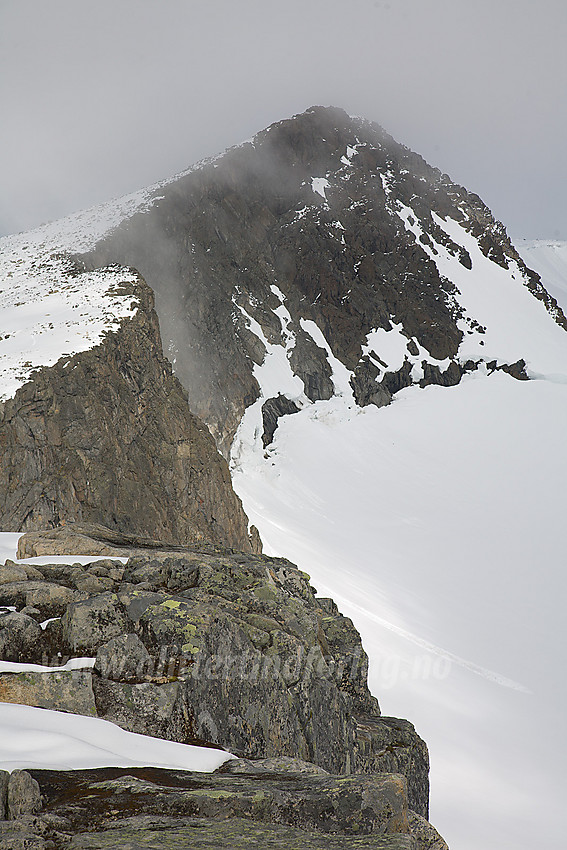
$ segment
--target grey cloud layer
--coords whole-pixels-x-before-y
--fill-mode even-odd
[[[390,133],[469,188],[479,193],[514,235],[567,237],[563,168],[567,129],[562,88],[567,75],[564,41],[567,31],[567,7],[560,1],[484,0],[350,0],[288,0],[285,4],[274,0],[169,0],[165,3],[148,0],[49,0],[4,0],[0,5],[0,93],[4,130],[0,142],[0,234],[23,229],[158,180],[248,137],[266,125],[318,103],[334,104],[382,124]]]

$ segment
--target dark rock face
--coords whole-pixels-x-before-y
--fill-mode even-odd
[[[81,656],[96,653],[97,649],[111,639],[120,636],[127,630],[129,625],[127,617],[120,602],[118,595],[109,592],[101,595],[91,597],[81,602],[73,603],[69,605],[61,622],[61,635],[64,645],[68,647],[71,653]]]
[[[448,845],[433,826],[426,820],[415,812],[409,812],[409,819],[410,829],[417,845],[416,850],[449,850]]]
[[[243,412],[259,395],[253,367],[263,361],[265,346],[251,329],[247,316],[258,322],[268,343],[284,343],[291,333],[296,339],[287,356],[292,370],[302,381],[309,400],[328,399],[333,392],[328,354],[316,344],[301,322],[312,319],[324,334],[334,354],[352,373],[357,404],[388,404],[391,394],[412,383],[457,383],[463,373],[456,354],[464,332],[456,324],[463,314],[455,299],[453,284],[439,273],[425,246],[443,245],[465,269],[472,267],[469,253],[451,240],[432,215],[449,216],[478,238],[484,255],[506,268],[513,259],[526,269],[502,227],[480,200],[386,134],[380,127],[348,116],[340,109],[316,107],[272,126],[241,147],[159,189],[159,196],[149,210],[136,214],[111,233],[85,260],[93,268],[113,261],[136,267],[154,290],[167,352],[183,385],[188,390],[191,409],[207,423],[225,457]],[[431,368],[427,358],[420,363],[424,376],[412,377],[410,361],[378,380],[378,366],[363,353],[367,333],[374,329],[390,330],[392,323],[402,325],[409,349],[417,357],[420,343],[435,360],[450,359],[449,371]],[[528,285],[566,328],[565,317],[531,272]],[[424,232],[418,240],[400,218],[401,205],[412,208]],[[284,297],[287,314],[277,313]]]
[[[143,644],[135,634],[122,635],[112,639],[100,647],[96,655],[95,670],[102,677],[113,681],[136,682],[144,679],[144,671],[151,662],[151,657]]]
[[[206,427],[190,413],[187,398],[163,354],[151,290],[141,281],[132,288],[132,297],[137,299],[141,308],[114,333],[109,333],[100,346],[37,371],[33,379],[0,408],[0,522],[5,529],[30,530],[54,527],[70,521],[102,523],[112,530],[158,539],[165,543],[184,543],[203,539],[247,551],[253,549],[240,501],[232,489],[229,472]]]
[[[87,716],[96,716],[97,712],[93,690],[91,670],[85,671],[77,670],[72,673],[62,672],[42,673],[30,672],[11,674],[0,674],[0,702],[12,703],[32,706]],[[39,662],[49,661],[50,655],[35,659]],[[57,666],[57,659],[55,652],[51,659],[53,666]]]
[[[265,448],[272,442],[275,431],[277,427],[278,419],[282,416],[299,412],[299,407],[291,400],[280,394],[277,397],[268,399],[262,406],[262,416],[264,428],[262,439]]]
[[[7,807],[8,795],[8,786],[10,774],[6,771],[0,770],[0,821],[6,820],[8,811]]]

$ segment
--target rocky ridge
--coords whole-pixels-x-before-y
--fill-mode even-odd
[[[119,846],[157,848],[207,848],[263,846],[276,850],[293,847],[333,850],[344,848],[371,848],[381,850],[447,850],[444,842],[425,820],[407,810],[402,777],[389,775],[335,777],[298,760],[284,758],[231,762],[211,775],[154,769],[106,769],[75,771],[16,771],[6,780],[9,821],[0,824],[0,836],[5,848],[27,847],[39,850],[71,848],[98,850]]]
[[[239,820],[221,827],[241,836],[265,833],[249,823],[284,824],[298,829],[309,847],[341,847],[340,834],[363,836],[361,847],[443,847],[428,821],[428,756],[426,746],[408,721],[383,716],[366,683],[367,658],[351,621],[341,615],[332,600],[316,598],[307,576],[287,561],[205,545],[148,549],[148,541],[125,537],[104,529],[70,524],[61,530],[23,535],[19,551],[31,555],[46,548],[97,548],[97,558],[87,565],[37,565],[8,561],[0,570],[0,658],[61,666],[68,656],[93,656],[94,667],[58,673],[0,673],[0,700],[105,718],[129,730],[186,743],[206,744],[226,748],[242,759],[223,766],[218,778],[153,771],[160,781],[150,787],[145,772],[93,771],[69,774],[32,771],[49,803],[43,820],[38,815],[28,828],[49,847],[68,846],[54,834],[75,835],[70,846],[103,847],[119,834],[126,839],[137,829],[146,829],[149,845],[155,828],[202,830],[204,846],[220,846],[217,818],[247,818],[239,833]],[[104,773],[117,779],[108,785],[113,813],[110,818],[104,792],[99,816],[92,813],[92,793],[84,790]],[[106,837],[76,838],[80,822],[91,831],[113,829]],[[135,813],[113,795],[137,793]],[[275,829],[268,838],[278,847],[291,836]],[[172,787],[203,788],[176,797]],[[430,836],[413,843],[412,830]],[[81,808],[81,799],[88,800],[88,817]],[[73,790],[59,794],[60,783]],[[168,811],[167,825],[158,820]],[[319,832],[335,836],[324,841]]]

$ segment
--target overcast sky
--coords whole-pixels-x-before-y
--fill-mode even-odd
[[[565,201],[567,134],[567,2],[561,0],[233,0],[0,0],[0,234],[18,231],[145,186],[243,140],[269,124],[317,104],[335,105],[378,122],[397,138],[483,198],[513,236],[567,238],[567,209]]]

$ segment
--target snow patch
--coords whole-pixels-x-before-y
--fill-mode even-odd
[[[318,347],[326,351],[328,361],[332,369],[331,378],[333,383],[336,396],[344,399],[348,405],[355,406],[353,391],[350,382],[353,373],[347,369],[342,362],[335,357],[328,342],[315,322],[311,320],[306,320],[302,318],[300,324],[303,330],[309,334]]]
[[[390,330],[385,330],[381,328],[370,331],[367,335],[366,342],[362,347],[363,354],[373,354],[386,364],[384,371],[398,371],[403,365],[408,356],[408,338],[403,334],[403,323],[393,324],[392,322]]]
[[[118,330],[123,320],[132,317],[138,308],[138,301],[130,294],[124,294],[120,287],[136,282],[136,275],[124,268],[114,267],[75,274],[67,258],[20,251],[15,248],[9,253],[5,245],[0,257],[2,329],[0,340],[0,400],[10,399],[29,378],[32,372],[39,367],[53,365],[64,356],[69,356],[90,349],[99,344],[107,333]]]
[[[128,732],[109,722],[104,720],[15,704],[0,703],[0,769],[10,771],[17,769],[40,769],[73,770],[106,767],[142,767],[149,766],[205,772],[212,772],[234,756],[224,751],[187,745]]]
[[[257,336],[265,347],[266,352],[262,363],[253,366],[253,374],[257,381],[260,389],[260,396],[245,412],[236,433],[231,452],[231,466],[236,466],[243,462],[244,457],[250,452],[263,452],[262,438],[263,430],[262,406],[267,399],[276,397],[281,394],[293,401],[301,408],[311,403],[306,395],[303,381],[293,372],[288,358],[296,343],[296,336],[290,328],[292,318],[284,303],[285,296],[274,283],[270,288],[280,301],[280,306],[273,311],[280,321],[283,345],[269,343],[259,322],[255,319],[239,304],[233,298],[233,302],[245,319],[249,330]]]
[[[16,662],[0,661],[0,673],[20,673],[33,672],[42,673],[67,672],[84,669],[89,669],[94,668],[95,658],[85,657],[80,658],[75,658],[71,659],[62,666],[50,666]],[[43,629],[44,624],[41,624]]]
[[[311,181],[311,187],[313,192],[319,194],[325,200],[327,200],[325,192],[330,186],[328,179],[324,178],[318,178],[314,177]]]
[[[556,380],[567,373],[567,334],[554,320],[541,301],[535,298],[526,286],[528,282],[517,262],[511,261],[506,269],[487,258],[482,252],[476,238],[466,231],[462,225],[450,218],[444,219],[432,212],[432,218],[454,243],[467,251],[472,261],[472,268],[468,269],[443,245],[432,239],[433,247],[420,241],[424,229],[412,208],[397,201],[397,213],[408,230],[436,265],[441,277],[449,280],[456,288],[455,300],[462,309],[463,317],[456,323],[464,335],[458,352],[461,363],[470,360],[496,360],[498,364],[514,363],[523,358],[526,362],[528,375],[539,378],[548,375]],[[481,334],[479,325],[485,330]]]

